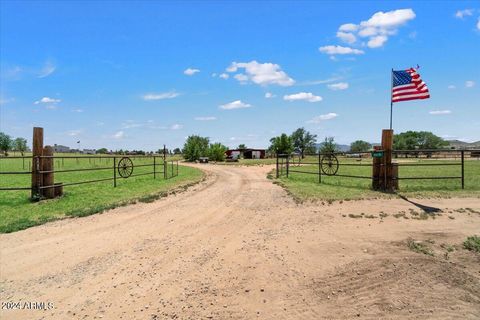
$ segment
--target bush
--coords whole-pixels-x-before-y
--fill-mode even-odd
[[[208,156],[209,146],[209,140],[207,137],[203,137],[196,135],[190,135],[187,139],[184,145],[183,151],[183,155],[186,160],[191,161],[195,161],[202,157]]]
[[[465,249],[476,252],[480,252],[480,237],[475,235],[469,237],[464,241],[463,245]]]
[[[224,161],[225,159],[225,152],[226,152],[228,148],[222,144],[220,143],[213,143],[215,144],[210,144],[208,155],[209,156],[209,160],[216,161]]]

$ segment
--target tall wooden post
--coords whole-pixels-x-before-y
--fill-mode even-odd
[[[53,174],[54,168],[53,149],[50,145],[43,148],[43,154],[44,158],[42,160],[42,171],[44,171],[43,176],[43,186],[51,186],[51,187],[43,189],[43,194],[45,198],[50,199],[55,198],[54,179],[54,172]]]
[[[163,151],[163,158],[164,174],[164,179],[167,179],[167,174],[168,168],[166,160],[166,147],[164,144]]]
[[[377,157],[373,157],[372,162],[373,160],[372,173],[372,187],[374,190],[378,190],[381,189],[380,172],[381,167],[383,159],[384,158]]]
[[[42,160],[41,156],[43,155],[43,128],[37,127],[33,127],[32,150],[32,165],[31,198],[33,200],[39,200],[43,194],[41,189],[39,189],[43,184],[42,174],[38,173],[42,168]]]
[[[374,190],[393,191],[398,188],[398,180],[394,179],[398,174],[395,169],[392,163],[393,139],[393,129],[383,129],[382,132],[382,143],[383,157],[379,158],[373,158],[372,186]]]
[[[384,166],[382,166],[380,174],[383,180],[382,186],[384,191],[394,191],[393,169],[392,162],[393,140],[393,129],[383,129],[382,132],[382,148],[384,151]]]

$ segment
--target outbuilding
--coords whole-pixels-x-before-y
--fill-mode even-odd
[[[227,150],[225,154],[228,158],[237,159],[242,156],[244,159],[264,159],[266,154],[266,150],[264,149],[259,149],[248,148],[244,149],[231,149]]]

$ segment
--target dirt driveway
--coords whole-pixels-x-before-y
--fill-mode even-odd
[[[444,212],[435,219],[419,220],[416,206],[401,199],[347,202],[332,204],[296,204],[283,189],[265,178],[271,167],[241,167],[204,165],[209,174],[207,180],[185,192],[148,204],[141,204],[115,209],[103,214],[54,222],[11,234],[0,235],[1,262],[0,297],[2,303],[0,319],[305,319],[387,318],[392,319],[478,319],[480,315],[480,255],[464,250],[460,245],[467,236],[480,233],[480,199],[417,200],[422,204],[440,208]],[[4,310],[7,301],[16,302],[45,302],[45,310]],[[406,246],[409,237],[426,243],[436,256],[413,252]]]

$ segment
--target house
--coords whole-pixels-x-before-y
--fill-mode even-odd
[[[69,147],[61,145],[54,144],[54,152],[59,153],[67,153],[71,152],[71,149]]]
[[[225,152],[226,156],[231,159],[237,159],[243,156],[244,159],[263,159],[265,158],[266,150],[264,149],[259,149],[247,148],[245,149],[230,149]]]
[[[96,150],[94,149],[83,149],[82,152],[84,154],[95,154],[96,152]]]

